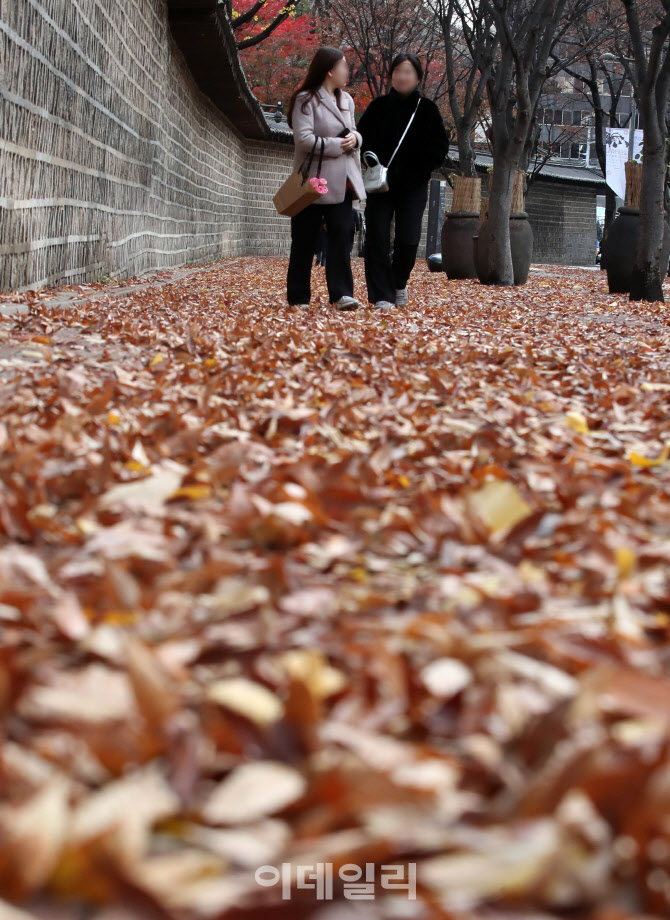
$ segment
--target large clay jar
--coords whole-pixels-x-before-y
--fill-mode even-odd
[[[479,213],[471,211],[449,212],[445,218],[441,234],[442,265],[449,279],[464,279],[477,278],[477,271],[473,255],[472,239],[478,228],[479,218]]]
[[[611,224],[607,234],[606,259],[609,293],[630,293],[633,268],[639,229],[639,209],[625,206],[618,209],[618,216]],[[663,266],[662,277],[665,278],[670,257],[670,227],[665,220],[664,241],[662,256]]]
[[[517,212],[510,215],[510,239],[514,280],[514,286],[522,285],[527,282],[532,261],[533,245],[533,233],[526,212]],[[488,222],[486,219],[479,229],[478,241],[476,245],[476,259],[477,275],[482,284],[492,284],[493,280],[488,271]],[[473,251],[475,246],[473,242]]]

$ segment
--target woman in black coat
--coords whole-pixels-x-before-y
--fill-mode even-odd
[[[389,167],[389,192],[369,194],[365,214],[366,222],[365,267],[369,301],[378,309],[391,309],[394,305],[403,306],[408,302],[407,283],[416,260],[431,173],[444,162],[449,144],[442,117],[436,104],[422,95],[418,87],[423,78],[423,68],[418,57],[411,53],[402,53],[394,59],[391,66],[392,88],[388,94],[372,100],[359,122],[358,129],[363,138],[362,152],[369,151],[375,153],[383,165],[387,165],[415,110],[416,114],[407,134]],[[395,216],[395,235],[391,259],[391,224]]]

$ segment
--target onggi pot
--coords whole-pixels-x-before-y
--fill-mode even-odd
[[[606,268],[610,293],[629,293],[631,288],[633,267],[639,230],[639,209],[625,206],[618,209],[618,216],[612,223],[609,228],[606,239]],[[665,267],[661,277],[665,277],[670,256],[670,227],[666,219],[664,226],[664,234],[662,260]]]
[[[441,233],[441,247],[443,268],[449,279],[472,279],[477,278],[477,271],[473,255],[472,238],[477,231],[480,213],[469,211],[447,213]]]

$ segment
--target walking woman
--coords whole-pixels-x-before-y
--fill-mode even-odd
[[[291,219],[291,248],[287,280],[288,304],[309,308],[311,271],[317,237],[323,221],[327,229],[328,256],[326,262],[326,278],[330,302],[341,310],[354,310],[360,305],[353,295],[353,280],[351,264],[352,201],[366,198],[360,168],[359,154],[362,138],[355,128],[353,98],[343,90],[349,79],[349,69],[342,50],[326,46],[316,52],[303,82],[294,93],[288,106],[288,121],[293,130],[295,145],[294,167],[298,168],[316,147],[310,173],[315,176],[319,166],[320,140],[324,139],[321,175],[327,182],[327,192],[317,201]]]
[[[391,65],[392,88],[388,94],[372,100],[359,122],[359,130],[363,137],[362,152],[372,151],[384,166],[389,166],[388,191],[370,194],[366,204],[365,272],[369,300],[378,309],[386,310],[408,303],[407,283],[416,260],[431,173],[443,163],[448,151],[448,138],[440,112],[435,103],[422,95],[419,86],[423,78],[423,67],[418,57],[411,53],[402,53],[395,57]],[[391,258],[391,224],[395,217],[394,253]],[[411,119],[413,120],[397,152],[393,155]]]

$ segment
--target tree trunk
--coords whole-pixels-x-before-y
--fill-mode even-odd
[[[458,125],[457,138],[459,161],[459,167],[463,176],[470,178],[477,178],[476,163],[476,156],[472,141],[471,127],[468,125],[466,129],[463,125]]]
[[[516,166],[504,162],[496,163],[494,157],[494,166],[489,194],[487,230],[488,240],[488,274],[491,279],[491,283],[509,286],[513,285],[514,279],[510,241],[510,216],[516,171]]]
[[[661,265],[664,237],[664,188],[665,168],[664,145],[659,131],[646,129],[645,134],[645,142],[642,169],[642,180],[638,242],[632,276],[630,297],[630,301],[639,301],[664,302],[662,285],[668,268]],[[649,126],[650,119],[645,123]]]

